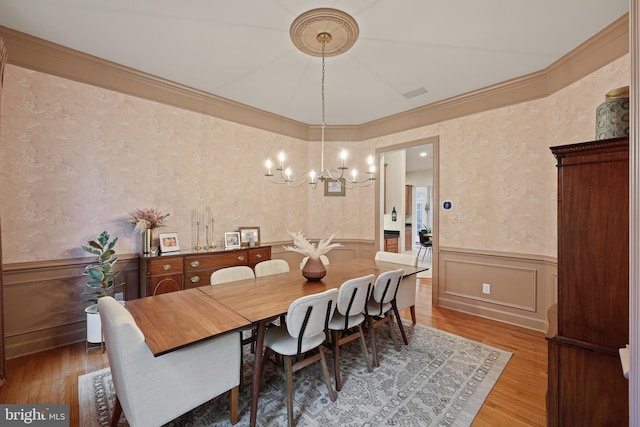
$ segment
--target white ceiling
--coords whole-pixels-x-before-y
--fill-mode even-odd
[[[356,125],[405,111],[543,69],[626,13],[629,6],[628,0],[363,0],[337,1],[257,0],[0,0],[0,24],[53,42],[176,82],[308,124],[319,124],[321,120],[320,80],[321,76],[320,58],[307,56],[295,48],[289,37],[289,26],[299,14],[317,7],[340,8],[352,15],[359,24],[360,35],[354,46],[346,54],[326,59],[326,125]],[[408,99],[402,94],[425,88],[427,93]]]

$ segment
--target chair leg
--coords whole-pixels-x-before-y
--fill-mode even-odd
[[[293,403],[293,392],[292,369],[292,358],[289,356],[283,356],[284,362],[285,379],[286,391],[286,402],[287,406],[288,426],[291,427],[295,426],[294,418]]]
[[[410,312],[413,325],[416,325],[417,323],[416,310],[415,305],[414,305],[410,307]]]
[[[408,345],[408,341],[399,313],[397,306],[395,303],[392,306],[396,319],[398,323],[401,334],[405,345]]]
[[[119,420],[122,413],[122,407],[117,395],[116,394],[114,408],[112,414],[110,422],[110,427],[117,427],[118,425]]]
[[[395,347],[398,352],[400,352],[401,351],[395,332],[393,325],[393,316],[390,312],[386,312],[385,315],[386,322],[388,326],[389,332],[394,342]]]
[[[375,326],[375,322],[373,318],[369,316],[369,331],[372,349],[373,357],[373,361],[376,367],[380,366],[377,350]]]
[[[239,416],[238,412],[239,400],[239,385],[230,390],[229,402],[230,420],[232,425],[238,424]]]
[[[340,371],[340,342],[341,331],[331,330],[332,347],[334,360],[334,367],[335,387],[337,391],[340,391],[342,387]]]
[[[372,363],[368,355],[367,346],[363,330],[361,323],[359,326],[358,324],[358,332],[360,336],[360,340],[363,353],[366,361],[367,367],[369,372],[373,372],[373,368]]]
[[[337,397],[336,393],[332,386],[329,372],[328,367],[326,362],[326,358],[324,353],[324,349],[322,345],[318,346],[322,367],[324,374],[325,380],[329,393],[330,397],[332,401],[336,401]]]

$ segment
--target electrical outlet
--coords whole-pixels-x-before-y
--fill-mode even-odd
[[[483,294],[490,294],[490,289],[491,285],[487,283],[483,283],[483,287],[482,290]]]

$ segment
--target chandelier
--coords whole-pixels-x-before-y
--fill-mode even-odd
[[[339,10],[327,8],[322,8],[307,11],[295,19],[291,26],[290,35],[295,46],[303,52],[312,56],[320,56],[322,60],[321,85],[321,104],[322,110],[321,133],[321,153],[319,170],[312,169],[298,176],[293,176],[292,169],[285,164],[286,157],[283,151],[279,153],[276,166],[269,158],[266,162],[266,171],[265,175],[271,183],[284,184],[292,188],[299,187],[307,181],[314,190],[320,181],[331,180],[337,182],[340,186],[349,189],[371,185],[375,179],[375,167],[373,158],[370,154],[367,160],[368,167],[363,178],[359,179],[357,169],[351,169],[350,173],[346,173],[349,169],[346,162],[348,154],[344,148],[340,154],[340,165],[334,169],[326,168],[324,163],[325,153],[325,56],[336,56],[345,52],[356,42],[359,30],[356,21],[349,15]]]

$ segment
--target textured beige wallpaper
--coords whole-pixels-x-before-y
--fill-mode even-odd
[[[547,98],[493,110],[386,137],[373,141],[379,147],[439,135],[440,145],[440,208],[439,244],[443,246],[550,256],[557,256],[556,194],[557,182],[556,162],[548,147],[595,140],[595,110],[609,90],[630,84],[630,57],[627,55]],[[450,199],[453,203],[452,210],[444,210],[441,203]]]
[[[140,238],[125,218],[137,208],[153,207],[170,214],[167,227],[157,231],[178,231],[183,249],[195,245],[191,222],[194,208],[210,206],[215,220],[215,236],[219,246],[224,232],[243,226],[260,226],[262,241],[287,240],[286,230],[304,230],[308,236],[323,237],[331,233],[343,238],[374,239],[374,187],[346,192],[346,197],[324,197],[323,189],[310,190],[306,186],[293,190],[265,183],[264,160],[284,150],[300,169],[319,165],[320,143],[301,141],[10,65],[6,67],[2,106],[2,133],[0,141],[0,183],[3,255],[5,263],[46,260],[84,256],[79,246],[105,229],[121,238],[117,248],[122,253],[140,252]],[[628,55],[548,98],[486,112],[382,138],[354,143],[327,143],[327,163],[332,166],[341,147],[350,150],[350,164],[363,171],[365,157],[377,148],[435,135],[440,135],[440,198],[454,201],[454,209],[441,216],[440,245],[555,256],[555,161],[547,147],[593,139],[596,108],[608,90],[628,84],[630,74]]]

